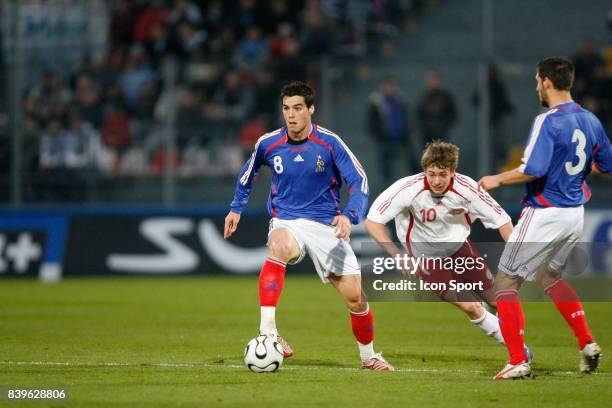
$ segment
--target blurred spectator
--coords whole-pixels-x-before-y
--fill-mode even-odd
[[[221,74],[222,66],[208,58],[204,50],[200,49],[194,53],[193,57],[185,68],[183,77],[185,82],[191,87],[207,90],[213,88],[216,84]]]
[[[212,37],[219,33],[224,29],[227,29],[229,18],[226,8],[225,9],[223,0],[210,0],[205,2],[203,9],[203,27]]]
[[[66,137],[66,132],[63,126],[62,119],[53,117],[50,121],[47,126],[45,133],[41,137],[40,149],[39,153],[40,167],[43,169],[55,169],[64,167],[65,163],[65,158],[68,148]]]
[[[276,33],[280,25],[288,23],[294,26],[297,24],[296,13],[292,13],[292,10],[289,9],[289,5],[287,0],[273,0],[269,2],[269,8],[262,15],[260,21],[260,26],[264,35],[272,35]]]
[[[149,5],[138,18],[135,25],[133,37],[136,42],[142,43],[146,43],[152,40],[152,33],[155,26],[165,23],[168,17],[169,13],[164,0],[151,0]]]
[[[592,39],[588,38],[583,38],[579,52],[572,57],[575,69],[575,80],[573,89],[574,97],[579,101],[587,95],[597,95],[599,90],[597,89],[598,81],[603,76],[604,62]]]
[[[40,123],[34,116],[24,116],[22,152],[21,164],[24,170],[24,176],[27,177],[37,170],[39,166],[39,148],[38,150],[41,134],[41,128]],[[0,147],[0,151],[10,154],[11,149],[7,145],[5,151]],[[7,166],[9,165],[9,160],[6,160],[2,163]]]
[[[102,125],[104,114],[103,109],[98,92],[89,76],[84,74],[77,78],[75,97],[75,107],[84,120],[92,124],[95,128],[100,129]]]
[[[491,134],[491,157],[493,165],[496,167],[500,166],[506,158],[507,153],[510,147],[507,142],[507,136],[505,132],[505,121],[506,117],[513,115],[516,109],[509,98],[506,86],[499,70],[495,65],[490,65],[488,72],[488,87],[490,108],[489,111],[489,119]],[[479,106],[478,92],[475,91],[473,100],[475,107]]]
[[[307,81],[306,74],[308,61],[305,60],[301,55],[301,44],[296,38],[288,38],[284,40],[283,49],[283,53],[281,57],[276,59],[272,62],[272,68],[277,72],[277,80],[281,83],[286,83],[297,80]]]
[[[243,37],[247,29],[258,24],[258,15],[257,4],[255,0],[240,0],[237,10],[232,10],[233,14],[232,18],[234,27],[238,33],[239,37]]]
[[[45,122],[49,120],[54,116],[59,116],[64,115],[72,98],[70,91],[65,85],[61,83],[57,75],[54,71],[47,71],[43,76],[41,83],[33,88],[26,96],[25,107],[26,114],[30,114]]]
[[[409,130],[406,104],[399,94],[399,88],[395,78],[386,77],[381,82],[378,90],[370,95],[367,117],[367,125],[370,135],[375,141],[379,151],[379,167],[382,180],[385,185],[389,184],[403,173],[403,166],[397,167],[397,163],[408,161],[408,170],[413,174],[420,172],[418,162],[414,155],[414,151],[409,139]]]
[[[276,126],[277,119],[279,115],[280,97],[280,87],[275,82],[273,73],[268,67],[263,67],[255,73],[254,84],[255,99],[257,102],[254,107],[253,114],[265,123],[266,127],[271,128]]]
[[[322,7],[320,0],[308,0],[304,16],[304,33],[302,45],[305,53],[313,55],[319,55],[331,51],[333,38],[332,30],[329,25],[329,19]]]
[[[167,24],[158,24],[152,29],[151,36],[151,40],[146,45],[147,51],[151,58],[151,62],[154,68],[159,69],[165,56],[171,51],[171,43],[169,37],[169,30]]]
[[[206,40],[206,34],[204,31],[196,29],[192,24],[186,21],[179,22],[177,29],[177,35],[176,54],[184,61],[189,60],[197,50],[203,48]]]
[[[230,28],[225,28],[215,37],[211,39],[208,45],[211,60],[225,64],[229,64],[233,58],[235,50],[237,46],[237,41],[235,32]]]
[[[207,104],[205,108],[205,115],[208,120],[212,121],[221,132],[225,138],[231,134],[235,135],[241,123],[246,119],[253,109],[254,100],[254,96],[252,84],[242,82],[239,71],[231,71],[226,74],[224,82],[224,86],[219,88],[213,97],[211,103]]]
[[[208,141],[206,132],[207,130],[204,125],[203,114],[200,103],[201,96],[192,90],[186,90],[179,99],[176,120],[177,143],[179,148],[183,149],[189,146],[205,146]]]
[[[99,169],[107,162],[105,152],[102,146],[98,132],[93,127],[90,123],[85,122],[77,113],[73,113],[70,118],[70,126],[65,135],[65,165],[67,168],[78,169],[84,168]]]
[[[168,17],[167,22],[172,26],[177,24],[182,21],[188,22],[191,25],[197,27],[201,26],[203,22],[202,14],[198,6],[191,1],[187,0],[176,0]]]
[[[113,48],[120,46],[128,46],[132,43],[134,25],[138,16],[136,8],[131,0],[112,0],[112,11],[109,34],[110,34],[110,43]]]
[[[450,131],[457,120],[457,112],[453,97],[447,90],[443,88],[441,75],[436,71],[429,71],[426,76],[426,90],[419,100],[417,110],[419,128],[424,145],[436,139],[444,140],[448,138]]]
[[[260,29],[257,27],[248,27],[245,38],[240,43],[238,47],[238,60],[252,71],[256,70],[266,58],[268,53],[269,47],[268,41],[262,37]]]
[[[409,1],[393,0],[370,0],[370,5],[368,15],[369,27],[369,31],[376,34],[394,35],[398,34],[399,30],[404,28],[409,19],[413,19],[421,11],[423,7],[424,0],[413,0]]]
[[[126,148],[130,146],[132,142],[132,121],[126,110],[120,105],[110,104],[104,120],[102,131],[102,140],[105,145],[111,148],[120,156]]]
[[[295,34],[294,25],[288,22],[284,22],[278,25],[275,35],[271,37],[270,48],[271,56],[274,58],[281,58],[286,55],[287,49],[291,45],[288,43],[296,41]]]
[[[154,72],[148,63],[146,54],[141,46],[134,46],[130,52],[127,61],[125,69],[118,79],[118,83],[120,84],[125,104],[130,109],[134,109],[142,96],[145,86],[154,79]]]
[[[106,53],[98,53],[93,56],[89,70],[86,74],[90,77],[92,83],[99,95],[101,102],[104,98],[105,90],[115,82],[120,71],[120,67],[116,68],[110,65],[113,53],[110,54]],[[120,61],[123,61],[123,55],[121,51],[114,51],[114,53],[119,55]]]
[[[592,39],[588,38],[583,38],[580,49],[574,56],[573,60],[575,67],[575,81],[573,89],[573,95],[576,100],[594,113],[602,122],[608,132],[612,131],[612,48],[608,48],[601,52],[595,45]]]

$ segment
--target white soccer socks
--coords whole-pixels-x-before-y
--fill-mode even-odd
[[[492,314],[483,307],[484,312],[482,316],[475,320],[470,320],[473,324],[479,328],[482,332],[498,341],[501,344],[505,344],[504,340],[499,324],[498,318]]]

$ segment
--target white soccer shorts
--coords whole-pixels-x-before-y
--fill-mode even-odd
[[[577,207],[564,208],[550,207],[544,208],[526,207],[506,244],[500,260],[499,269],[511,276],[520,276],[526,280],[533,281],[538,270],[543,266],[547,265],[550,269],[559,270],[564,267],[570,253],[582,235],[584,216],[584,209],[582,205]]]
[[[337,276],[350,275],[360,275],[360,266],[348,240],[341,240],[336,237],[334,231],[334,227],[310,220],[305,219],[283,220],[276,218],[272,218],[270,222],[269,234],[273,231],[280,228],[284,228],[290,231],[300,247],[300,254],[298,258],[289,262],[291,264],[296,264],[302,261],[307,252],[313,262],[316,270],[323,283],[329,283],[328,275],[333,274]]]

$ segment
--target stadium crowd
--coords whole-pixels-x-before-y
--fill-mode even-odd
[[[366,52],[368,41],[376,36],[396,33],[423,10],[426,1],[369,0],[362,22],[359,13],[352,12],[348,0],[174,0],[112,0],[109,27],[108,52],[86,56],[73,72],[46,71],[28,90],[23,101],[23,164],[27,173],[45,176],[57,171],[89,169],[112,175],[153,175],[162,173],[167,163],[172,163],[181,175],[229,175],[238,172],[244,160],[244,151],[250,149],[258,136],[279,124],[278,93],[283,84],[297,78],[305,80],[316,87],[319,79],[321,56],[360,55]],[[597,49],[592,40],[585,39],[580,50],[574,57],[576,65],[576,100],[598,115],[609,131],[612,124],[612,51]],[[171,160],[166,157],[169,115],[174,119],[176,154]],[[175,62],[176,81],[168,87],[168,56]],[[426,124],[426,105],[420,104],[419,121]],[[449,126],[456,120],[452,112],[447,115]],[[501,158],[505,152],[495,152]]]
[[[278,96],[281,84],[299,78],[317,86],[320,57],[326,55],[355,55],[364,52],[366,29],[373,35],[397,32],[405,18],[418,12],[423,1],[369,1],[365,24],[356,21],[346,0],[242,0],[238,1],[204,0],[113,0],[110,20],[108,53],[85,56],[79,67],[71,73],[48,71],[28,90],[23,101],[25,162],[33,172],[51,173],[58,170],[92,168],[111,174],[145,175],[162,173],[166,163],[173,162],[180,174],[235,174],[243,162],[243,149],[250,149],[257,137],[278,123]],[[170,106],[176,106],[174,117],[177,155],[169,161],[165,156]],[[168,57],[172,57],[176,80],[168,87]]]

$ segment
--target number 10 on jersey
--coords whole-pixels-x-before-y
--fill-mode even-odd
[[[421,222],[423,223],[428,222],[432,222],[436,220],[436,216],[437,216],[435,208],[431,208],[427,209],[421,209],[419,212],[421,216]]]

